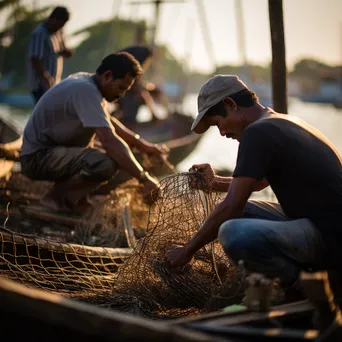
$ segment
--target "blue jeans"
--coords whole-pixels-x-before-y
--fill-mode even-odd
[[[218,239],[222,245],[226,253],[233,262],[237,264],[242,259],[245,267],[248,271],[262,273],[271,278],[279,278],[280,282],[286,286],[290,285],[296,281],[301,270],[320,269],[324,250],[324,246],[320,232],[314,226],[310,220],[305,218],[294,220],[287,218],[278,203],[251,200],[246,204],[242,218],[229,220],[222,224],[219,230]]]

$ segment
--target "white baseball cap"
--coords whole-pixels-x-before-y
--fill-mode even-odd
[[[193,123],[191,129],[192,130],[199,134],[203,133],[210,127],[201,122],[201,121],[204,116],[209,109],[221,101],[225,98],[237,93],[243,90],[248,88],[237,75],[226,75],[220,74],[214,76],[207,81],[202,87],[199,93],[198,98],[198,114]]]

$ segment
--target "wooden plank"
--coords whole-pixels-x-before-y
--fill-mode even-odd
[[[212,313],[200,315],[195,317],[183,318],[174,320],[173,324],[179,325],[188,324],[194,322],[209,322],[217,326],[220,325],[228,325],[245,324],[255,322],[265,322],[271,319],[279,319],[292,317],[304,315],[313,312],[315,308],[309,301],[305,300],[304,301],[294,302],[296,303],[286,304],[272,307],[270,311],[266,312],[254,312],[246,310],[237,312],[233,312],[225,313],[227,312]]]
[[[67,225],[73,227],[78,226],[76,225],[86,224],[87,220],[86,216],[82,217],[83,216],[70,213],[60,213],[49,209],[39,205],[20,205],[19,208],[20,212],[24,215],[31,218],[36,219],[42,220],[48,222],[54,221],[54,222]]]
[[[208,333],[214,336],[218,336],[236,338],[240,341],[276,341],[287,341],[291,340],[291,342],[302,341],[317,341],[317,337],[319,336],[319,331],[315,329],[300,329],[278,328],[257,328],[246,325],[228,326],[218,326],[207,323],[192,323],[186,326],[187,327],[202,332]]]
[[[177,341],[181,342],[200,341],[206,342],[223,340],[209,335],[170,325],[164,322],[145,319],[124,313],[99,308],[91,304],[82,303],[40,290],[33,290],[4,279],[0,278],[0,328],[3,335],[11,336],[12,340],[19,340],[23,337],[37,341],[94,341],[98,342],[103,341],[148,341],[152,342],[156,341],[171,342]]]

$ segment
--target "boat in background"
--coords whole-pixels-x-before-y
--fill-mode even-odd
[[[194,134],[191,130],[191,125],[193,121],[192,117],[180,112],[175,112],[170,114],[167,118],[156,122],[142,122],[137,125],[135,132],[148,141],[153,143],[164,144],[169,147],[170,151],[168,160],[171,165],[176,166],[188,156],[192,153],[203,135]],[[4,177],[10,173],[14,165],[15,161],[19,161],[19,154],[22,143],[22,132],[16,123],[8,119],[0,118],[0,178]],[[157,163],[158,165],[151,165],[150,171],[157,176],[164,176],[171,173],[172,170],[161,163]],[[137,155],[138,160],[142,161],[142,156]]]
[[[139,123],[136,127],[134,131],[146,140],[152,143],[165,144],[170,150],[168,158],[168,161],[175,167],[192,153],[203,136],[195,133],[191,131],[191,126],[193,122],[193,118],[191,116],[178,112],[172,112],[166,119],[155,122],[148,121]],[[150,171],[157,176],[163,176],[170,172],[170,169],[156,166],[151,166]]]

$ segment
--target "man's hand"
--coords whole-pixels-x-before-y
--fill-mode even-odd
[[[59,52],[60,56],[64,57],[65,58],[70,58],[74,53],[74,51],[69,49],[64,49],[66,50],[63,50]]]
[[[45,91],[46,91],[52,87],[55,83],[55,80],[53,76],[52,76],[47,72],[45,72],[42,77],[42,79],[41,77],[42,85]]]
[[[144,153],[157,156],[167,155],[169,152],[170,151],[168,147],[164,144],[158,145],[160,144],[153,144],[148,142],[144,142],[139,147],[141,152]]]
[[[168,160],[168,154],[170,150],[169,149],[165,144],[160,145],[156,144],[152,144],[147,142],[142,143],[139,148],[141,153],[144,154],[144,152],[147,156],[153,156],[157,157],[157,160],[152,162],[153,158],[151,158],[152,165],[156,162],[157,165],[157,162],[161,161],[163,165],[167,167],[169,169],[173,171],[174,167]]]
[[[193,255],[190,255],[186,247],[185,246],[173,245],[166,253],[166,260],[169,267],[172,268],[181,267],[185,265],[191,260]]]
[[[211,166],[210,165],[206,163],[207,164],[197,164],[193,165],[191,169],[188,171],[192,172],[196,172],[198,177],[192,176],[191,175],[190,181],[190,185],[191,187],[203,190],[213,188],[213,184],[215,179],[215,173]]]
[[[158,197],[159,184],[158,180],[148,174],[147,173],[146,178],[142,184],[143,184],[143,190],[142,188],[143,197],[144,201],[149,205],[153,204],[153,203]]]

